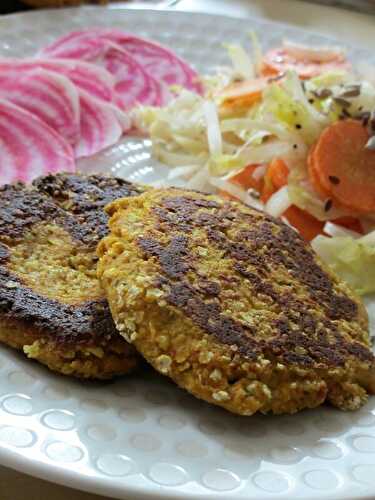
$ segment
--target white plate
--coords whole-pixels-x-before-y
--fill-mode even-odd
[[[326,407],[292,416],[274,417],[270,416],[238,417],[199,401],[153,373],[127,378],[108,384],[83,383],[55,375],[6,348],[0,348],[0,463],[25,472],[73,487],[129,500],[142,499],[232,499],[251,498],[357,499],[375,497],[375,397],[359,412],[345,413]],[[162,42],[192,62],[199,71],[207,71],[225,62],[225,54],[221,47],[223,41],[245,41],[248,30],[255,28],[265,46],[277,44],[284,37],[316,43],[327,43],[326,39],[285,26],[252,19],[241,20],[200,14],[108,8],[87,8],[22,14],[0,18],[1,37],[0,52],[4,55],[32,55],[39,46],[70,30],[93,25],[116,26]],[[150,160],[149,142],[132,138],[80,166],[93,170],[111,171],[133,180],[146,182],[162,178],[166,169]],[[349,53],[357,59],[371,59],[371,55],[360,49]]]

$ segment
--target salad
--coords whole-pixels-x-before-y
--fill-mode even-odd
[[[213,191],[263,210],[293,226],[335,270],[361,294],[375,292],[375,78],[371,67],[355,71],[343,50],[336,47],[308,47],[288,42],[263,54],[254,35],[251,55],[242,46],[230,45],[226,47],[232,62],[232,67],[219,68],[215,74],[203,78],[205,90],[202,96],[184,89],[176,91],[175,97],[165,107],[141,106],[133,111],[135,124],[151,137],[154,157],[169,166],[168,183],[182,184],[188,188]]]

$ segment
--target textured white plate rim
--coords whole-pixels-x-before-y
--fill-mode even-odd
[[[98,6],[88,5],[79,7],[61,8],[50,8],[44,9],[58,16],[63,12],[71,12],[72,14],[78,10],[95,11],[101,10],[120,11],[150,12],[169,14],[183,17],[187,15],[196,17],[223,18],[230,20],[242,20],[245,18],[240,15],[237,16],[232,13],[228,15],[222,12],[216,13],[208,13],[193,11],[188,8],[183,11],[162,7],[153,7],[143,4],[126,5],[113,3],[113,4]],[[335,37],[316,31],[301,28],[290,23],[266,19],[251,15],[247,15],[246,20],[254,20],[276,28],[291,28],[295,33],[317,35],[329,42],[356,49],[365,53],[367,51],[362,47],[353,43],[348,43]],[[36,9],[31,11],[10,13],[0,17],[0,24],[8,18],[23,16],[32,17],[37,17],[42,13]],[[308,10],[309,4],[304,6]]]
[[[178,487],[174,488],[156,485],[151,491],[148,484],[146,490],[141,484],[137,487],[127,484],[126,477],[121,484],[116,479],[87,473],[79,470],[79,466],[75,470],[70,467],[56,464],[46,459],[31,458],[0,443],[0,463],[17,470],[52,482],[99,494],[108,495],[119,498],[126,498],[130,500],[147,499],[166,499],[199,498],[203,500],[215,498],[240,498],[247,494],[244,488],[236,488],[230,492],[210,491],[206,493],[191,493],[187,491],[179,491]],[[186,16],[187,12],[173,11],[162,9],[150,9],[142,6],[142,8],[111,5],[107,7],[81,7],[80,11],[94,12],[103,9],[122,11],[134,11],[144,14],[161,13],[167,16],[176,16],[182,18]],[[289,24],[248,17],[249,21],[253,20],[268,27],[292,29],[293,33],[306,34],[338,42],[334,38],[306,31]],[[262,491],[256,498],[286,498],[295,497],[295,484],[287,493],[273,494]],[[194,16],[201,18],[214,19],[216,18],[234,20],[242,19],[240,17],[199,13],[189,13],[189,17]],[[38,18],[41,13],[36,11],[5,16],[0,19],[0,24],[10,18],[24,16],[28,19],[33,18]],[[354,498],[361,499],[369,499],[374,497],[375,489],[371,492],[369,487],[363,487]],[[77,14],[77,8],[70,9],[49,9],[55,15],[57,21],[60,14]],[[320,498],[332,499],[336,497],[334,492],[321,491]],[[340,487],[340,498],[353,500],[353,494],[348,495]],[[305,490],[303,498],[308,499],[310,497]],[[311,492],[311,498],[317,498],[316,494]],[[358,49],[361,53],[366,54],[366,50]],[[290,472],[286,472],[286,477],[290,476]],[[188,481],[185,486],[189,485]]]

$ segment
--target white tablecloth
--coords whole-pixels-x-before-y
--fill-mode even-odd
[[[182,0],[177,6],[177,10],[185,10],[227,14],[242,17],[249,15],[281,21],[314,31],[333,36],[363,47],[373,47],[374,35],[375,17],[329,7],[324,7],[313,4],[308,6],[308,15],[306,15],[306,3],[295,0]],[[0,467],[0,500],[106,500],[106,498],[71,490],[67,488],[55,485]]]

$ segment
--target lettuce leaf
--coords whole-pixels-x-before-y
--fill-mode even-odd
[[[335,272],[345,281],[358,293],[362,295],[375,292],[375,247],[370,240],[366,240],[367,236],[362,238],[356,239],[349,236],[341,236],[331,238],[319,235],[312,242],[312,247],[318,254],[331,268]]]

